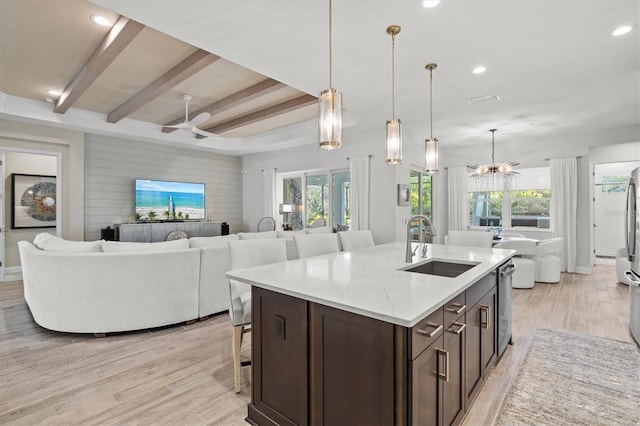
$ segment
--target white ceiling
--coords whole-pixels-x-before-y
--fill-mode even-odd
[[[358,119],[353,129],[366,135],[377,129],[384,134],[384,121],[391,118],[391,39],[385,27],[397,23],[403,29],[396,39],[396,116],[403,121],[405,134],[428,134],[428,73],[424,65],[432,61],[438,64],[433,80],[434,136],[448,146],[463,149],[480,143],[489,147],[489,128],[497,128],[496,145],[516,140],[524,146],[561,135],[605,134],[613,128],[621,142],[639,141],[640,103],[640,2],[636,0],[444,0],[435,8],[425,9],[418,0],[333,0],[333,85],[343,92],[344,107]],[[175,38],[314,96],[328,87],[328,0],[160,0],[91,0],[97,4]],[[213,142],[212,148],[240,154],[316,142],[317,132],[314,119],[249,137]],[[470,105],[466,99],[496,93],[500,101]],[[631,34],[612,38],[611,31],[623,24],[635,25]],[[472,74],[472,69],[482,63],[488,71],[480,76]],[[112,131],[95,120],[96,132]],[[136,137],[154,138],[136,131]]]

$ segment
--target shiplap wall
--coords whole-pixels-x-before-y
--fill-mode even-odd
[[[100,239],[100,228],[126,222],[129,217],[134,221],[135,207],[135,179],[153,179],[186,182],[206,183],[205,201],[206,205],[206,217],[212,220],[220,220],[229,223],[231,233],[242,231],[242,158],[163,145],[96,135],[87,135],[85,146],[85,241]]]

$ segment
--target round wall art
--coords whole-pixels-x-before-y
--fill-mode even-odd
[[[55,176],[24,175],[16,174],[12,174],[12,189],[13,205],[12,228],[39,227],[50,227],[55,226],[56,218],[56,187]]]

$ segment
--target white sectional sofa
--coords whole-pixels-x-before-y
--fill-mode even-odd
[[[101,241],[85,242],[65,240],[46,233],[38,234],[32,243],[23,240],[18,243],[22,267],[25,297],[36,322],[45,328],[57,331],[99,334],[156,327],[202,318],[229,310],[229,290],[226,272],[230,270],[228,244],[229,240],[260,238],[284,238],[286,242],[288,261],[298,257],[293,236],[306,231],[271,231],[233,234],[224,236],[202,237],[152,243]],[[331,228],[317,228],[308,233],[331,232]]]

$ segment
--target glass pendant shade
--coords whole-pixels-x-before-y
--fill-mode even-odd
[[[386,164],[398,165],[402,163],[402,134],[401,121],[398,119],[386,120],[387,138]]]
[[[331,88],[321,92],[319,98],[319,121],[320,147],[324,149],[331,150],[341,148],[342,128],[342,94],[335,89]]]
[[[431,175],[438,173],[438,140],[435,138],[425,139],[425,173]]]

